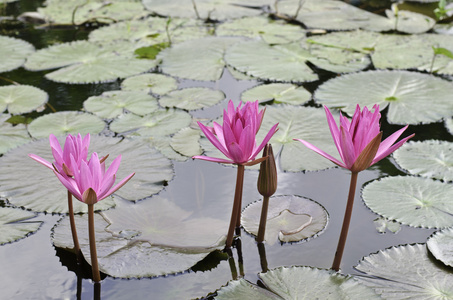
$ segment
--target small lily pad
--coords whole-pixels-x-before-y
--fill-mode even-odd
[[[13,242],[26,237],[28,235],[37,231],[41,225],[43,221],[34,221],[29,219],[36,217],[35,213],[30,212],[20,209],[5,207],[0,207],[0,245]]]
[[[103,118],[108,119],[114,118],[122,114],[125,109],[137,115],[144,115],[156,111],[158,107],[157,99],[152,96],[140,91],[106,91],[102,95],[89,97],[84,103],[84,109]]]
[[[0,36],[0,73],[10,71],[22,66],[25,62],[26,58],[35,51],[35,48],[29,43],[23,40],[5,36]]]
[[[0,154],[4,154],[11,149],[26,143],[30,141],[31,139],[26,128],[24,124],[18,124],[14,126],[6,121],[10,116],[6,114],[0,114],[0,140],[2,141],[0,145]]]
[[[177,89],[178,85],[176,80],[172,77],[160,74],[142,74],[127,78],[122,82],[121,86],[122,90],[126,90],[128,91],[135,90],[133,91],[141,90],[146,92],[155,94],[159,95],[163,95],[173,90]]]
[[[436,232],[431,236],[429,237],[427,242],[427,246],[429,250],[437,259],[441,261],[448,266],[453,267],[453,228],[447,228],[440,231]]]
[[[387,230],[393,233],[398,233],[401,229],[401,224],[393,220],[387,220],[387,219],[383,217],[379,217],[373,221],[375,225],[378,232],[383,234],[387,232]]]
[[[271,84],[265,84],[254,87],[242,93],[241,98],[242,101],[248,101],[250,102],[258,100],[260,103],[264,102],[273,101],[277,103],[285,103],[295,105],[300,105],[305,103],[309,101],[311,97],[310,93],[302,87],[292,84],[275,83]]]
[[[42,138],[47,137],[51,134],[57,135],[76,134],[80,133],[80,134],[84,135],[88,133],[95,134],[99,133],[104,129],[106,124],[98,117],[92,114],[73,111],[62,111],[64,112],[51,113],[37,118],[29,124],[28,129],[30,134],[35,138]]]
[[[416,244],[414,245],[407,245],[389,248],[363,258],[355,268],[366,276],[357,276],[358,280],[365,285],[373,289],[385,299],[450,299],[453,294],[453,273],[436,265],[429,257],[425,244]]]
[[[453,181],[453,143],[444,141],[430,140],[424,141],[410,142],[405,144],[400,148],[394,152],[395,161],[404,169],[413,175],[419,175],[425,177],[447,181]]]
[[[436,23],[436,21],[426,15],[406,10],[398,10],[398,13],[396,14],[390,10],[386,10],[386,14],[388,19],[395,24],[395,29],[401,32],[413,34],[417,34],[426,32],[433,28]]]
[[[414,227],[433,228],[443,228],[453,226],[453,203],[450,198],[453,192],[453,185],[419,177],[403,176],[397,176],[395,177],[388,177],[373,181],[365,186],[362,192],[362,197],[366,205],[373,211],[390,220],[394,220],[403,224]]]
[[[266,230],[264,239],[271,245],[280,240],[280,242],[294,242],[304,240],[318,236],[326,227],[329,219],[327,211],[318,203],[312,200],[306,198],[295,196],[278,196],[269,198],[268,214],[267,219]],[[256,236],[258,232],[263,201],[260,200],[251,204],[244,209],[241,222],[246,231]]]
[[[200,135],[200,131],[192,129],[187,127],[182,129],[175,134],[172,138],[170,144],[171,146],[176,152],[188,157],[192,157],[193,156],[202,154],[202,150],[199,143]]]
[[[186,110],[196,110],[215,105],[225,99],[225,94],[221,91],[207,88],[199,87],[195,87],[191,88],[188,88],[172,91],[161,97],[159,100],[160,105],[164,107],[174,107]]]
[[[49,97],[46,92],[38,88],[32,86],[24,85],[12,85],[8,86],[4,86],[0,87],[0,112],[7,110],[11,114],[18,114],[27,113],[37,109],[43,106],[47,102]]]

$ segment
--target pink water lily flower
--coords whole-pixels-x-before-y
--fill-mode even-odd
[[[381,142],[382,132],[380,132],[380,114],[378,105],[373,106],[374,112],[369,111],[365,106],[362,112],[357,104],[351,123],[347,118],[340,114],[340,127],[337,126],[333,117],[328,108],[324,105],[328,123],[332,136],[341,158],[341,161],[328,154],[310,143],[300,139],[295,139],[301,142],[310,149],[327,158],[339,166],[354,172],[359,172],[376,163],[390,154],[400,147],[409,139],[415,135],[413,134],[395,143],[402,133],[407,129],[408,125],[397,131]]]
[[[49,140],[54,160],[53,164],[35,154],[29,154],[30,157],[38,162],[51,169],[54,170],[54,168],[61,174],[65,174],[68,176],[73,176],[75,171],[79,168],[81,162],[87,160],[88,153],[88,149],[90,142],[90,134],[87,134],[84,138],[79,134],[76,136],[68,135],[62,150],[61,146],[54,134],[50,134]]]
[[[105,162],[100,162],[98,155],[95,151],[88,162],[82,160],[80,164],[80,169],[74,171],[73,177],[69,177],[54,170],[54,172],[60,181],[71,193],[77,199],[87,204],[94,204],[109,196],[120,188],[130,180],[135,174],[134,172],[125,178],[116,185],[112,187],[116,179],[116,173],[119,167],[121,160],[121,155],[118,156],[111,164],[109,168],[105,172]],[[71,164],[77,164],[73,156],[71,156]]]
[[[204,156],[194,156],[193,158],[201,159],[215,162],[237,164],[246,164],[251,161],[255,161],[255,158],[276,132],[278,124],[274,125],[267,134],[259,146],[257,146],[256,139],[256,135],[260,128],[263,118],[265,110],[259,111],[258,102],[247,102],[242,107],[242,102],[235,108],[231,99],[228,104],[228,109],[224,110],[223,119],[223,126],[219,125],[217,122],[213,122],[213,127],[206,126],[199,122],[198,124],[202,131],[211,143],[223,153],[229,159],[223,159]]]

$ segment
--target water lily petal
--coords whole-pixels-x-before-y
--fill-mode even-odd
[[[49,168],[52,170],[54,170],[54,169],[51,163],[37,155],[33,154],[28,154],[28,156],[36,161]]]
[[[376,163],[390,154],[396,150],[403,145],[406,141],[416,135],[414,134],[411,135],[403,139],[395,144],[379,155],[376,156],[371,164],[372,165]]]
[[[314,151],[319,154],[328,159],[339,166],[347,169],[347,166],[342,162],[332,156],[320,149],[308,142],[304,140],[300,139],[293,139],[302,143],[308,148]]]
[[[277,131],[278,130],[277,127],[279,123],[277,123],[271,128],[265,137],[262,142],[255,150],[250,157],[253,160],[264,147],[269,141],[272,137]]]
[[[205,156],[194,156],[191,158],[196,159],[200,159],[208,161],[217,162],[221,163],[234,164],[234,161],[230,160],[228,160],[217,158]]]
[[[118,184],[108,191],[103,197],[99,199],[99,201],[109,196],[115,192],[129,181],[135,174],[135,172],[131,174],[118,183]]]

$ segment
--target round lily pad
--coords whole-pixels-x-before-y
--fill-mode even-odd
[[[400,166],[411,174],[436,179],[440,179],[446,181],[453,181],[453,143],[444,141],[433,140],[410,142],[405,144],[393,153],[395,160]]]
[[[385,299],[450,299],[453,294],[453,273],[445,268],[441,268],[430,259],[425,244],[417,244],[413,245],[405,245],[382,250],[376,253],[363,258],[355,268],[365,276],[357,276],[357,279],[363,284],[372,288]]]
[[[221,91],[207,88],[199,87],[194,87],[192,88],[188,88],[172,91],[161,97],[159,100],[160,105],[164,107],[174,107],[186,110],[192,110],[201,109],[207,107],[212,106],[220,102],[225,99],[225,94]]]
[[[390,10],[386,10],[386,14],[388,19],[395,24],[395,29],[402,32],[413,34],[417,34],[426,32],[433,28],[436,23],[436,21],[426,15],[406,10],[398,10],[397,14]]]
[[[264,238],[268,244],[273,244],[279,240],[281,242],[294,242],[304,240],[318,236],[324,230],[327,225],[329,217],[327,211],[319,203],[307,198],[295,196],[276,196],[269,199],[268,213],[267,218],[265,236]],[[244,209],[241,221],[245,230],[254,235],[258,235],[259,226],[262,207],[263,202],[260,200],[251,204]]]
[[[453,87],[450,82],[431,75],[405,71],[370,71],[345,75],[332,79],[321,85],[314,93],[315,102],[329,106],[339,108],[349,114],[353,114],[357,104],[371,108],[375,104],[379,104],[381,111],[388,106],[387,118],[389,123],[396,124],[414,124],[435,122],[446,117],[450,117],[453,113],[453,103],[449,97],[453,92]]]
[[[18,124],[14,126],[6,121],[10,116],[6,114],[0,114],[0,140],[2,141],[0,145],[0,154],[6,153],[9,150],[26,143],[30,141],[31,139],[26,128],[24,124]]]
[[[202,152],[199,142],[200,136],[200,131],[192,129],[187,127],[182,129],[175,134],[172,138],[170,144],[171,146],[176,152],[188,157],[196,156],[201,154]]]
[[[366,205],[373,211],[381,215],[390,220],[395,220],[400,223],[414,227],[435,228],[443,228],[453,226],[453,204],[451,200],[451,196],[453,192],[453,185],[419,177],[403,176],[397,176],[395,177],[388,177],[373,181],[365,186],[362,192],[362,197]]]
[[[156,111],[158,107],[157,99],[141,91],[106,91],[102,95],[89,97],[84,103],[84,109],[103,118],[108,119],[114,118],[122,114],[125,109],[137,115],[144,115]]]
[[[42,223],[42,221],[37,221],[29,220],[37,216],[36,214],[31,212],[20,209],[5,207],[0,207],[0,245],[13,242],[26,237],[28,235],[38,230]]]
[[[48,94],[44,91],[38,88],[32,86],[24,85],[12,85],[8,86],[4,86],[0,87],[0,112],[7,110],[11,114],[18,114],[27,113],[37,109],[43,106],[48,100]]]
[[[440,231],[436,232],[431,236],[429,237],[427,242],[427,246],[429,250],[436,258],[441,261],[446,265],[453,267],[453,228],[447,228]]]
[[[16,69],[24,64],[26,59],[29,55],[35,51],[34,47],[29,43],[23,40],[5,36],[0,36],[0,73],[10,71]]]
[[[51,134],[57,135],[74,134],[80,134],[84,135],[88,133],[95,134],[100,133],[105,127],[105,123],[98,117],[92,114],[73,111],[62,111],[64,112],[51,113],[37,118],[30,123],[28,127],[29,133],[35,138],[42,138],[47,137]]]
[[[305,103],[309,101],[311,97],[310,93],[302,87],[292,84],[276,83],[271,84],[265,84],[254,87],[242,93],[241,98],[242,101],[247,101],[252,102],[258,100],[260,103],[263,102],[273,101],[277,103],[285,103],[295,105],[300,105]]]
[[[178,85],[176,80],[172,77],[160,74],[142,74],[140,75],[132,76],[124,80],[121,85],[122,90],[140,90],[144,91],[148,93],[150,92],[154,94],[162,95],[167,93],[173,90],[177,89]]]

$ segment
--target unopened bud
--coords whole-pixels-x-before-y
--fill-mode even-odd
[[[275,192],[277,188],[277,173],[275,161],[271,144],[267,144],[264,148],[263,153],[263,157],[267,157],[266,161],[261,162],[259,175],[257,183],[258,190],[261,195],[267,197],[272,196]]]

